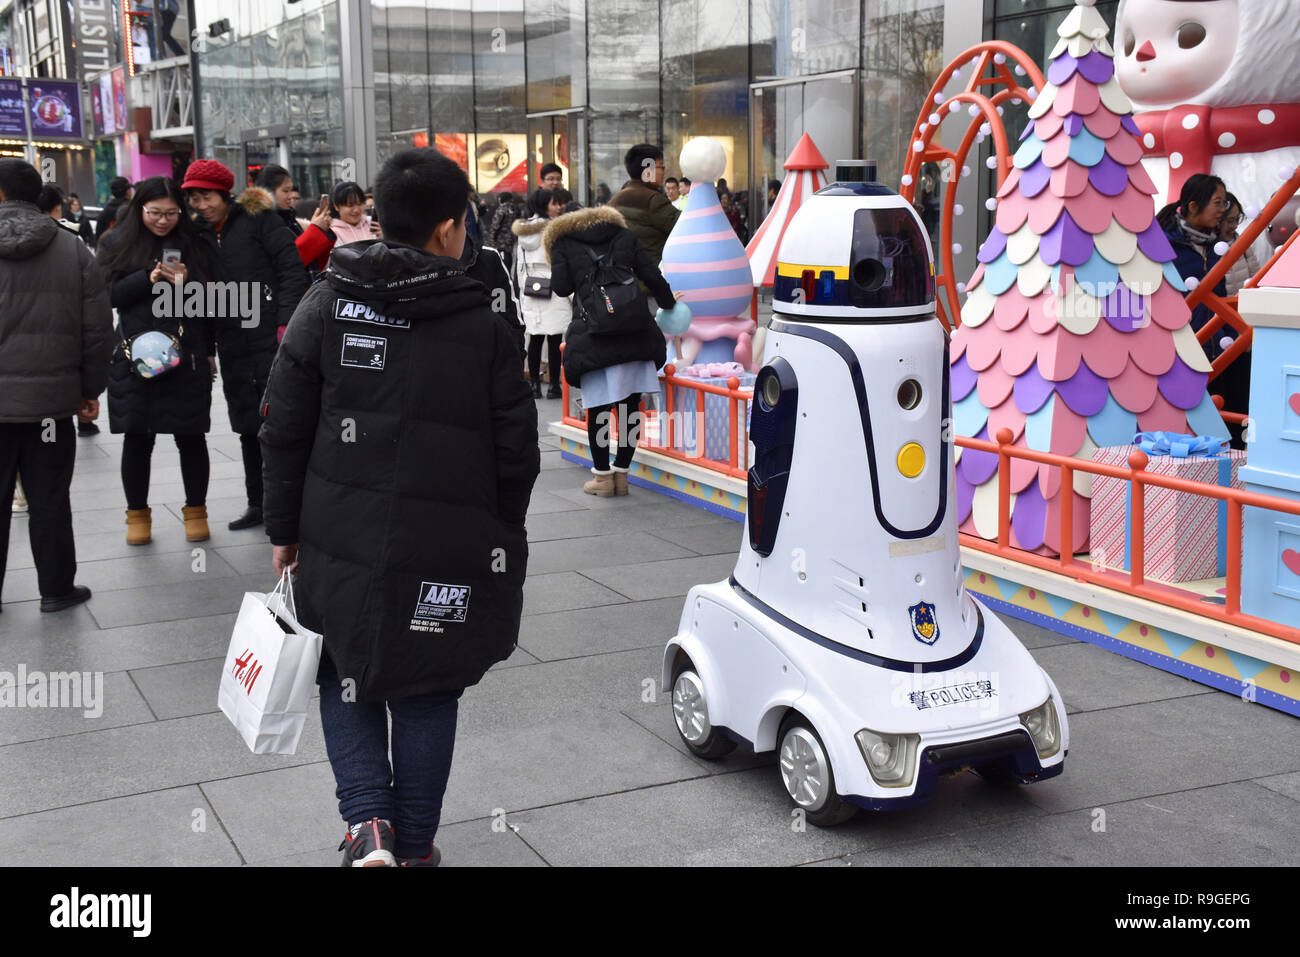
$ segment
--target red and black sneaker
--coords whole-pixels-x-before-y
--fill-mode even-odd
[[[398,866],[405,867],[438,867],[440,863],[441,857],[440,850],[430,841],[430,852],[427,857],[419,858],[398,858]]]
[[[393,850],[396,844],[395,834],[388,820],[375,818],[351,826],[347,835],[338,849],[343,852],[342,867],[384,866],[393,867],[398,866]]]

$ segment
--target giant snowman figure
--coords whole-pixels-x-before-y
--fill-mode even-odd
[[[1210,172],[1220,177],[1248,210],[1261,209],[1282,184],[1281,172],[1291,173],[1300,163],[1300,3],[1295,0],[1122,0],[1118,11],[1115,54],[1118,83],[1132,101],[1146,154],[1145,165],[1165,202],[1176,202],[1184,181],[1194,173]]]

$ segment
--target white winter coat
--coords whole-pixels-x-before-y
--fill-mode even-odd
[[[550,278],[551,268],[542,246],[542,233],[550,220],[544,217],[536,216],[526,220],[516,220],[511,227],[518,239],[515,254],[515,277],[519,295],[518,299],[521,315],[529,335],[556,335],[564,333],[572,317],[572,307],[569,297],[551,296],[548,300],[525,295],[525,281],[528,276]]]

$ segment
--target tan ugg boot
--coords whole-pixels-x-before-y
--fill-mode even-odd
[[[620,496],[626,496],[628,492],[629,483],[627,471],[623,471],[616,468],[613,473],[613,478],[615,495]]]
[[[182,509],[187,542],[201,542],[210,539],[210,532],[207,520],[206,506],[189,507],[187,506]]]
[[[612,497],[615,493],[614,476],[612,472],[599,473],[593,469],[593,478],[584,484],[583,489],[585,493],[602,497]]]
[[[126,509],[126,517],[127,533],[126,540],[128,545],[142,545],[151,543],[151,508],[139,510]]]

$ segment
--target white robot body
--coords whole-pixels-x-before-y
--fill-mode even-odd
[[[756,380],[746,531],[731,580],[692,588],[664,661],[664,688],[672,688],[679,731],[695,753],[715,757],[738,739],[761,751],[781,749],[781,771],[791,795],[815,823],[835,823],[836,801],[869,808],[893,807],[923,798],[939,774],[965,767],[1026,782],[1059,774],[1069,742],[1064,705],[1051,681],[1000,619],[963,590],[956,516],[955,469],[945,332],[934,316],[932,258],[924,231],[912,207],[891,191],[868,182],[840,182],[821,190],[798,211],[782,241],[764,366]],[[799,769],[804,759],[834,786],[822,794]]]

